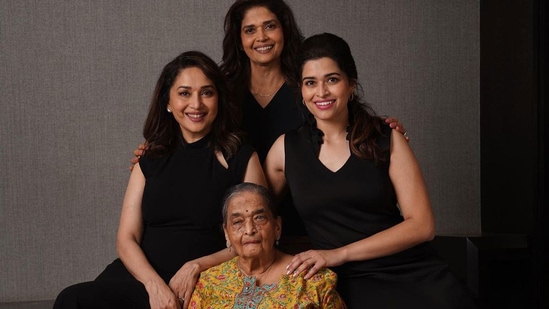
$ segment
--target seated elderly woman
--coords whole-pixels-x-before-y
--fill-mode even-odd
[[[224,200],[223,211],[223,226],[228,250],[233,250],[237,254],[235,258],[202,272],[189,304],[189,308],[295,308],[346,308],[336,289],[337,276],[330,269],[323,269],[307,280],[300,276],[286,275],[286,267],[293,257],[280,251],[274,246],[281,234],[281,220],[277,213],[272,199],[268,190],[262,186],[251,183],[242,183],[229,189]]]

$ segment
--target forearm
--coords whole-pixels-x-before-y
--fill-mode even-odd
[[[359,261],[372,259],[390,255],[403,251],[421,243],[432,240],[434,236],[434,227],[432,223],[416,221],[412,219],[408,219],[390,228],[377,233],[369,237],[340,248],[336,249],[341,260],[341,264],[353,261]]]
[[[121,260],[130,273],[139,281],[145,285],[145,287],[152,283],[160,284],[161,283],[165,284],[164,280],[160,276],[150,264],[141,248],[137,242],[130,240],[119,241],[117,243],[117,248],[118,254]]]
[[[189,263],[193,263],[197,265],[199,272],[204,271],[212,267],[220,264],[231,259],[235,256],[234,251],[226,249],[222,249],[222,250],[206,256],[204,256],[188,262]]]

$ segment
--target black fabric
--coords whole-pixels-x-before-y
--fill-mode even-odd
[[[304,106],[297,100],[294,89],[286,84],[284,84],[273,97],[269,104],[263,108],[257,101],[250,91],[246,91],[245,99],[243,103],[243,128],[247,134],[250,143],[255,147],[261,162],[264,162],[267,154],[275,140],[281,135],[291,131],[300,127],[304,120]]]
[[[221,216],[222,198],[228,188],[243,181],[249,159],[254,150],[250,145],[243,145],[235,156],[228,163],[228,170],[220,164],[213,150],[208,147],[209,137],[191,144],[183,143],[175,152],[159,159],[150,159],[145,155],[140,160],[140,166],[146,178],[146,182],[142,205],[144,229],[141,246],[148,260],[163,279],[167,283],[185,262],[220,250],[225,247]],[[79,284],[66,288],[57,298],[53,309],[68,308],[149,308],[148,295],[143,285],[130,274],[118,258],[104,270],[94,281]]]
[[[284,134],[300,127],[304,121],[304,114],[306,114],[306,108],[301,103],[301,99],[296,97],[296,90],[286,84],[284,84],[274,96],[267,106],[264,109],[257,101],[250,91],[246,91],[245,99],[243,103],[243,127],[249,139],[249,142],[254,146],[258,153],[261,163],[263,163],[269,150],[278,137]],[[278,206],[280,216],[282,217],[282,237],[295,236],[305,236],[306,232],[303,226],[303,223],[293,204],[291,195],[287,194]]]
[[[351,154],[347,162],[336,172],[327,169],[318,158],[315,148],[312,130],[306,126],[285,135],[285,175],[297,209],[303,219],[314,249],[334,249],[368,237],[404,221],[398,209],[395,192],[388,173],[389,161],[382,162],[375,164],[373,160],[363,160]],[[365,261],[351,262],[332,269],[338,274],[338,290],[350,309],[363,308],[475,308],[462,284],[450,273],[446,264],[435,256],[428,243],[425,243],[393,255]],[[391,130],[388,125],[383,125],[383,135],[378,142],[379,145],[389,145]]]
[[[114,262],[107,266],[105,270],[93,281],[76,284],[68,287],[61,292],[56,299],[53,308],[89,309],[110,308],[125,308],[148,309],[150,308],[148,295],[143,284],[134,278],[126,269],[120,260],[116,259]]]
[[[212,150],[205,146],[209,140],[203,139],[192,144],[184,144],[174,153],[161,159],[149,160],[146,156],[139,161],[147,182],[143,196],[143,206],[144,233],[141,245],[148,260],[165,281],[169,280],[182,265],[186,261],[216,252],[225,246],[225,239],[222,232],[221,203],[223,196],[228,188],[243,181],[248,162],[254,148],[244,144],[234,158],[228,161],[229,169],[223,167]]]

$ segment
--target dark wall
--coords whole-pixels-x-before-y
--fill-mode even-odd
[[[547,1],[504,1],[482,0],[480,4],[481,88],[481,218],[483,238],[473,240],[477,253],[479,291],[482,305],[487,308],[503,306],[507,308],[549,308],[547,298],[549,294],[547,260],[547,150],[547,110],[545,106],[548,86],[547,77],[547,62],[548,58]]]
[[[536,185],[538,169],[537,130],[538,122],[536,53],[534,24],[535,8],[533,1],[485,1],[481,2],[480,40],[481,48],[481,201],[482,208],[481,219],[483,232],[507,233],[531,233],[533,225],[533,206],[536,200]]]

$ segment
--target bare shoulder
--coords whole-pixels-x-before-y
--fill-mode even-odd
[[[284,156],[284,141],[285,135],[283,134],[277,138],[271,147],[267,155],[267,157],[265,163],[268,166],[276,162],[275,166],[276,165],[280,164],[281,160]]]
[[[272,149],[276,148],[279,149],[279,148],[284,149],[284,146],[285,134],[282,134],[276,139],[271,148]]]

